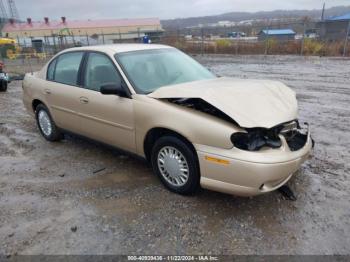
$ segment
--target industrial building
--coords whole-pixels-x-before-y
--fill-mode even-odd
[[[258,40],[260,40],[273,39],[280,41],[294,40],[295,38],[296,33],[291,29],[268,29],[266,30],[261,30],[258,34]]]
[[[41,21],[33,21],[29,17],[26,22],[17,22],[12,19],[2,27],[2,35],[5,37],[16,39],[19,43],[24,44],[35,41],[42,41],[47,44],[56,44],[55,42],[69,41],[74,43],[78,42],[82,44],[109,43],[113,43],[127,41],[137,41],[147,34],[151,40],[155,40],[160,37],[163,32],[159,18],[131,19],[92,20],[70,20],[63,16],[60,21],[51,21],[47,16]]]
[[[348,36],[350,35],[350,13],[339,16],[333,17],[332,17],[318,23],[317,26],[320,38],[324,40],[331,41],[343,40]]]

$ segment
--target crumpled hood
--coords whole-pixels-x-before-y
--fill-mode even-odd
[[[270,128],[285,122],[291,121],[297,118],[297,102],[295,92],[282,83],[277,81],[265,80],[258,80],[240,79],[223,77],[214,79],[197,81],[169,86],[162,87],[147,95],[153,98],[199,98],[204,100],[223,112],[234,120],[242,127],[248,128],[259,127]]]

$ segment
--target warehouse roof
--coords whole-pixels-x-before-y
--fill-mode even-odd
[[[296,33],[291,29],[267,29],[269,30],[264,30],[260,31],[259,35],[260,34],[263,33],[267,35],[295,35]]]
[[[328,18],[327,21],[335,21],[346,20],[350,20],[350,13],[348,13],[340,16],[336,16]]]
[[[4,25],[3,32],[25,31],[40,30],[57,30],[65,28],[71,28],[69,29],[78,28],[84,29],[93,28],[115,27],[136,26],[160,26],[160,20],[157,18],[146,18],[142,19],[122,19],[100,20],[66,20],[66,19],[58,21],[45,21],[39,22],[35,21],[19,22],[10,22]]]

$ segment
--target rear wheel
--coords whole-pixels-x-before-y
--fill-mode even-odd
[[[174,136],[164,136],[157,140],[152,150],[151,159],[153,169],[165,186],[170,190],[177,193],[186,195],[195,193],[199,186],[199,182],[200,178],[198,164],[197,156],[188,143]]]
[[[61,132],[55,124],[46,106],[42,104],[39,104],[36,108],[35,112],[37,124],[40,131],[44,138],[49,141],[58,141],[62,139],[63,138],[63,134]]]

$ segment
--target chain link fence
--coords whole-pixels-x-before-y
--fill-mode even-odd
[[[223,54],[246,55],[254,54],[269,55],[303,55],[307,56],[311,55],[322,56],[350,56],[350,47],[348,47],[348,40],[350,33],[350,20],[346,29],[340,29],[336,39],[331,41],[324,36],[320,36],[320,31],[315,22],[303,21],[304,22],[282,23],[278,23],[266,25],[256,25],[209,27],[178,29],[167,30],[161,40],[162,43],[174,46],[190,53],[203,54]],[[263,34],[262,32],[272,32],[276,30],[291,29],[295,32],[295,35],[282,34],[278,35]]]
[[[149,34],[148,36],[152,43],[159,43],[173,46],[191,54],[221,54],[244,55],[297,55],[306,56],[310,55],[323,56],[350,56],[350,49],[348,41],[350,27],[350,23],[343,37],[340,33],[340,39],[333,41],[326,41],[321,38],[314,22],[306,21],[301,22],[285,23],[268,23],[268,26],[264,25],[246,25],[211,27],[203,27],[179,29],[166,29],[162,35],[156,34]],[[74,35],[54,35],[33,39],[29,38],[25,39],[17,38],[17,43],[14,45],[9,45],[1,46],[1,59],[5,64],[5,70],[14,74],[22,75],[26,72],[35,71],[39,70],[52,56],[64,49],[76,46],[100,45],[116,43],[138,43],[143,42],[144,33],[135,31],[133,35],[120,33],[104,35],[101,31],[101,34],[87,35],[88,34]],[[283,29],[286,28],[294,30],[295,34],[291,36],[279,35],[261,35],[262,29],[266,32],[276,29]]]
[[[118,43],[138,43],[143,42],[143,37],[145,34],[141,32],[136,32],[132,34],[115,33],[117,34],[96,34],[91,36],[86,34],[76,35],[54,35],[37,38],[24,38],[16,37],[16,44],[12,45],[8,44],[0,46],[0,60],[4,62],[5,66],[5,70],[13,75],[22,75],[27,72],[37,71],[57,53],[68,48],[75,47],[95,45],[100,45]],[[157,34],[149,36],[156,42],[160,42],[160,38]]]

